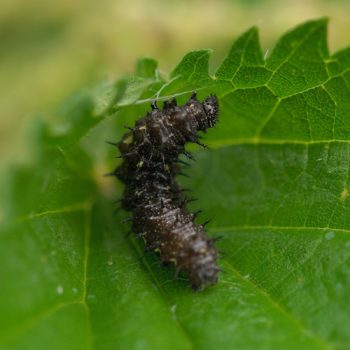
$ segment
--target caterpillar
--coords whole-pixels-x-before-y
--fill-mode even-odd
[[[187,274],[193,290],[200,290],[217,283],[220,269],[217,264],[217,251],[214,244],[215,239],[207,236],[204,228],[205,224],[196,224],[195,220],[198,213],[190,213],[186,207],[189,200],[174,178],[181,173],[181,162],[179,157],[182,153],[192,160],[193,155],[185,150],[185,144],[191,142],[207,147],[200,142],[199,131],[204,132],[215,125],[218,120],[218,98],[214,95],[210,95],[202,102],[198,101],[195,91],[184,105],[178,106],[175,98],[165,102],[162,110],[158,108],[156,101],[151,104],[152,110],[134,124],[116,145],[120,152],[123,161],[111,174],[117,177],[125,186],[120,206],[125,210],[131,212],[132,231],[144,240],[147,250],[152,250],[158,254],[162,262],[175,264],[176,274],[181,271]]]

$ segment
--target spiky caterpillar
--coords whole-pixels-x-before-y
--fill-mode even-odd
[[[217,283],[219,270],[217,263],[217,253],[214,243],[214,239],[208,237],[205,232],[204,225],[195,224],[196,213],[190,213],[186,207],[188,201],[175,180],[176,175],[180,173],[179,157],[182,153],[191,157],[185,150],[185,144],[189,142],[197,143],[203,146],[199,141],[198,131],[205,131],[214,126],[217,121],[218,109],[218,102],[216,96],[209,96],[202,102],[198,101],[194,92],[187,103],[182,106],[177,106],[175,99],[164,103],[164,110],[159,110],[156,103],[152,103],[152,111],[136,122],[134,128],[124,135],[117,145],[120,151],[123,162],[113,173],[125,184],[125,188],[122,200],[122,208],[132,213],[132,229],[140,237],[144,239],[147,248],[158,253],[162,262],[171,262],[175,264],[177,272],[181,270],[187,273],[193,289],[198,290],[202,289],[209,285]]]

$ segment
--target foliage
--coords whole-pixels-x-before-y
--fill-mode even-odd
[[[349,197],[350,127],[350,49],[345,49],[330,56],[327,49],[327,23],[324,19],[305,23],[283,36],[266,59],[262,55],[256,28],[252,28],[237,39],[228,55],[212,77],[208,74],[209,50],[189,52],[172,72],[169,79],[160,76],[154,60],[140,60],[134,77],[124,79],[113,85],[104,84],[73,97],[61,107],[59,123],[51,127],[37,123],[32,150],[36,155],[36,162],[26,166],[14,167],[3,185],[0,240],[0,349],[188,349],[347,349],[350,345],[350,215]],[[117,140],[123,132],[122,126],[133,122],[149,108],[149,102],[156,97],[162,101],[177,95],[180,102],[185,101],[192,90],[197,90],[200,98],[212,93],[218,94],[221,108],[220,123],[206,137],[210,150],[195,150],[196,160],[187,171],[190,177],[181,182],[191,188],[206,216],[212,218],[208,233],[223,236],[220,245],[225,254],[219,262],[223,270],[219,284],[200,293],[194,293],[184,280],[173,280],[173,271],[162,268],[152,254],[140,260],[142,244],[133,237],[124,238],[129,228],[119,222],[126,214],[113,215],[112,198],[120,196],[121,185],[101,176],[107,165],[115,166],[114,152],[102,143],[111,137]]]

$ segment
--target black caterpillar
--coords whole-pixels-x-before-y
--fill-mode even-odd
[[[123,162],[112,174],[118,178],[126,185],[121,203],[122,208],[132,213],[132,230],[145,241],[147,250],[158,252],[163,263],[173,262],[176,267],[176,273],[183,271],[187,274],[194,290],[199,290],[218,282],[217,250],[214,245],[215,239],[207,237],[203,225],[195,224],[196,213],[189,213],[185,206],[189,201],[184,195],[175,180],[176,175],[181,173],[179,155],[183,154],[192,159],[192,155],[185,151],[185,144],[191,142],[199,144],[205,147],[199,140],[198,131],[205,131],[214,126],[218,119],[218,102],[217,97],[213,95],[208,97],[202,102],[198,101],[194,92],[187,103],[178,107],[175,99],[165,102],[162,110],[158,109],[156,102],[151,103],[152,111],[136,122],[134,127],[122,137],[121,141],[115,145],[119,148]]]

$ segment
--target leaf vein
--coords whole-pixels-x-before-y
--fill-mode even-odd
[[[210,230],[212,233],[221,232],[223,233],[232,231],[237,230],[253,230],[251,231],[258,230],[262,230],[267,229],[279,231],[279,230],[283,231],[284,230],[294,230],[301,231],[306,230],[325,231],[329,231],[340,232],[350,234],[350,229],[346,229],[331,227],[323,227],[301,226],[282,226],[262,225],[239,225],[235,226],[211,227]]]
[[[259,286],[251,280],[244,278],[238,270],[225,258],[225,263],[230,269],[239,279],[247,284],[251,285],[256,291],[258,293],[264,297],[268,302],[291,322],[295,325],[298,330],[307,337],[311,338],[320,345],[322,349],[328,349],[328,350],[332,349],[331,345],[325,342],[325,340],[319,337],[306,328],[304,324],[286,309],[275,300],[271,296],[267,291]]]

